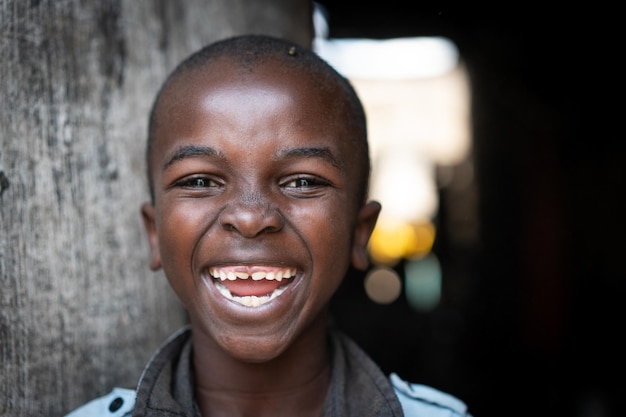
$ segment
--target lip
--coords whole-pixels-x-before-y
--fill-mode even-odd
[[[293,266],[262,264],[221,264],[209,266],[203,269],[202,278],[210,292],[215,296],[218,303],[228,309],[233,308],[240,312],[260,311],[272,308],[277,308],[285,303],[294,289],[300,281],[302,274],[301,270]]]

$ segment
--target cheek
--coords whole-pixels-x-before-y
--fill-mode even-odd
[[[174,210],[165,205],[159,216],[161,220],[158,231],[159,237],[159,248],[163,270],[170,284],[186,306],[189,302],[188,294],[193,294],[194,283],[193,266],[192,262],[196,246],[201,238],[203,229],[202,220],[205,217],[200,210],[195,210],[180,204]]]
[[[188,250],[194,239],[194,235],[198,229],[198,214],[191,210],[186,210],[178,208],[175,210],[171,210],[166,207],[160,215],[161,221],[161,227],[159,231],[159,240],[162,250],[162,254],[171,260],[176,260],[179,256],[184,254]]]
[[[351,229],[352,218],[346,215],[347,210],[343,206],[332,205],[319,207],[305,216],[301,223],[301,227],[305,228],[303,233],[308,237],[310,250],[312,254],[316,271],[324,275],[326,280],[331,279],[341,282],[348,267],[350,260],[352,237]]]

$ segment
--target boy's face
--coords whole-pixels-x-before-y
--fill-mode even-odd
[[[282,352],[312,324],[324,320],[329,300],[341,282],[350,264],[362,269],[367,266],[366,245],[380,208],[377,203],[362,204],[357,198],[358,187],[365,179],[350,143],[351,135],[342,121],[346,116],[336,109],[336,95],[321,92],[307,76],[285,73],[282,63],[269,62],[241,77],[230,61],[221,60],[203,74],[189,72],[173,82],[161,98],[152,159],[155,203],[143,205],[143,213],[152,253],[151,268],[162,267],[171,285],[187,309],[195,332],[201,332],[235,357],[253,361],[269,360]]]

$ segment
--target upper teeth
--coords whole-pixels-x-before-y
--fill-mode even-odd
[[[241,271],[233,271],[216,268],[210,268],[209,272],[212,277],[222,280],[220,281],[252,278],[254,280],[262,280],[262,279],[282,281],[283,278],[287,279],[295,275],[296,271],[295,268],[290,268],[267,271],[256,271],[251,274]]]

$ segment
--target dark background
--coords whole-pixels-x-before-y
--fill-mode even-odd
[[[527,3],[503,8],[453,7],[388,0],[377,4],[328,0],[319,2],[328,10],[330,37],[393,38],[407,36],[445,36],[456,44],[470,76],[472,93],[473,155],[478,206],[479,239],[468,245],[459,245],[447,239],[446,203],[437,217],[438,236],[434,249],[443,266],[444,292],[441,304],[431,312],[412,311],[402,299],[383,307],[368,301],[360,284],[352,280],[342,288],[334,305],[337,321],[388,371],[395,371],[406,379],[433,385],[463,398],[475,417],[508,416],[551,416],[596,417],[616,416],[624,404],[624,354],[623,327],[626,281],[625,172],[626,140],[620,120],[623,106],[621,60],[623,46],[619,44],[617,12],[598,4],[578,8]],[[446,202],[445,188],[440,198]]]

